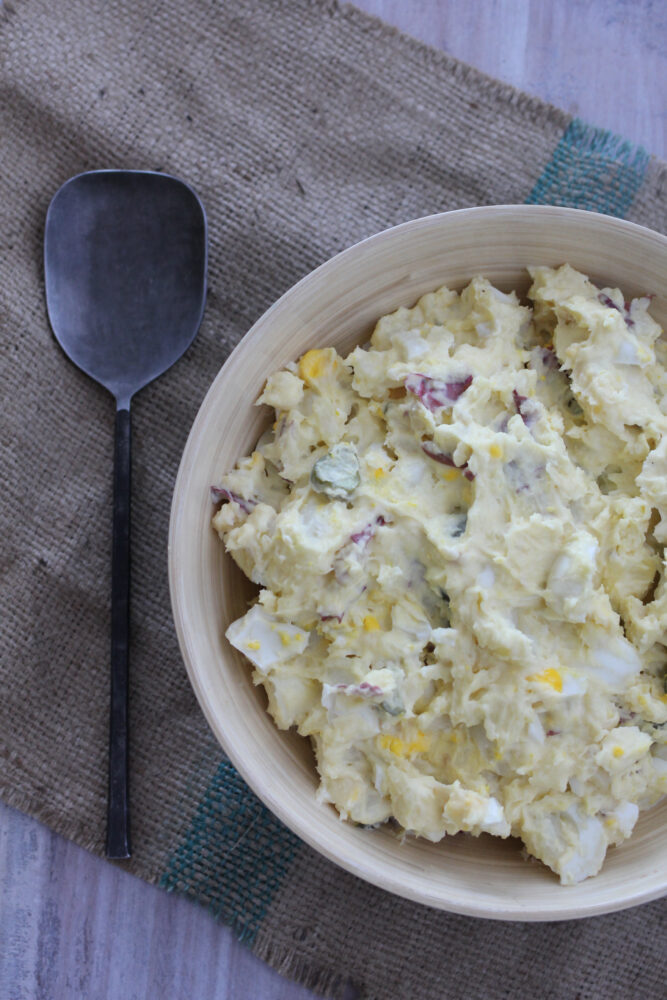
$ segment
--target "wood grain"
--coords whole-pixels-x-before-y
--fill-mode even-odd
[[[0,804],[0,996],[15,1000],[89,1000],[161,997],[165,1000],[305,1000],[316,995],[281,978],[235,941],[229,929],[215,924],[205,911],[138,880],[61,839],[36,822]],[[519,86],[592,122],[617,131],[664,158],[666,149],[667,109],[665,105],[667,9],[661,0],[503,0],[478,0],[474,5],[455,0],[357,0],[357,6],[497,77]]]
[[[659,156],[665,157],[667,133],[667,105],[664,98],[667,81],[667,5],[661,0],[510,0],[485,0],[467,4],[460,0],[357,0],[356,5],[430,44],[498,78],[538,96],[591,123],[615,131]]]
[[[142,1000],[155,997],[164,1000],[236,1000],[247,997],[276,1000],[306,1000],[314,994],[287,981],[237,943],[229,931],[215,923],[205,911],[186,900],[149,885],[59,837],[40,824],[0,804],[0,996],[5,1000]]]

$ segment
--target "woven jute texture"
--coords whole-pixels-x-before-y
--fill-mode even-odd
[[[133,528],[131,738],[133,857],[128,869],[205,904],[274,966],[328,996],[358,995],[369,998],[623,998],[664,996],[665,907],[658,902],[628,912],[575,923],[506,925],[443,914],[390,896],[331,866],[282,827],[245,787],[210,735],[185,676],[171,621],[165,563],[169,506],[180,453],[202,397],[232,347],[270,303],[313,267],[364,236],[414,217],[471,205],[544,201],[613,212],[663,231],[667,228],[664,164],[351,9],[323,0],[149,1],[11,0],[0,7],[0,358],[2,481],[0,500],[2,599],[0,685],[0,795],[96,853],[102,853],[105,827],[113,401],[66,360],[49,331],[44,303],[42,246],[45,211],[57,187],[77,172],[104,167],[162,170],[192,183],[207,208],[210,231],[209,297],[202,329],[183,360],[133,401]]]

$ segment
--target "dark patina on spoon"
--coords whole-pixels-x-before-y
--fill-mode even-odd
[[[111,626],[111,703],[110,710],[108,816],[106,853],[111,859],[130,857],[128,793],[128,689],[130,537],[130,403],[133,395],[176,362],[193,340],[203,316],[206,290],[207,232],[205,212],[199,198],[187,184],[171,176],[148,171],[104,170],[79,174],[60,187],[48,209],[45,232],[45,280],[48,315],[55,337],[72,362],[111,392],[117,403],[115,434]]]

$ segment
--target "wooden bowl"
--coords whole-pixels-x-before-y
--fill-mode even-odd
[[[519,841],[459,835],[434,844],[414,837],[401,842],[388,830],[363,830],[341,821],[332,807],[316,802],[317,776],[309,743],[293,732],[280,732],[266,711],[264,692],[252,685],[249,664],[223,637],[229,623],[244,613],[253,590],[225,552],[211,525],[210,485],[240,457],[250,452],[269,419],[269,409],[253,406],[267,376],[311,347],[335,346],[342,355],[367,338],[377,318],[401,306],[410,306],[424,293],[444,284],[459,289],[480,273],[504,290],[529,288],[525,265],[569,263],[603,285],[620,286],[626,297],[654,293],[652,314],[667,329],[667,239],[652,231],[602,215],[554,207],[502,206],[462,210],[415,220],[373,236],[329,260],[283,295],[257,322],[225,363],[201,406],[184,451],[173,498],[169,545],[170,588],[178,637],[190,680],[209,724],[239,772],[264,803],[303,840],[341,867],[387,890],[437,908],[489,918],[516,920],[553,920],[595,915],[632,906],[667,893],[667,800],[640,816],[632,837],[621,847],[610,849],[601,874],[574,887],[562,887],[546,867],[522,859]]]

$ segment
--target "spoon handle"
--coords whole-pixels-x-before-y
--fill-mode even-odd
[[[129,403],[127,408],[117,409],[115,428],[112,575],[111,652],[111,682],[109,748],[109,776],[106,857],[114,859],[130,858],[128,772],[128,695],[129,625],[130,545],[131,429]]]

